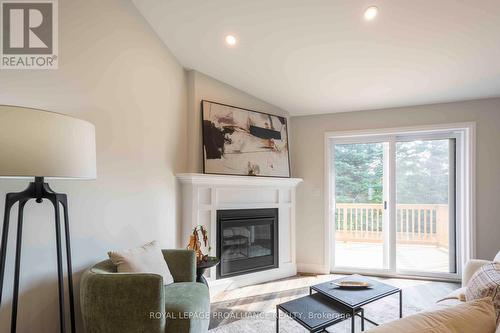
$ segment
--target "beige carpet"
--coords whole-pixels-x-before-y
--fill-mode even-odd
[[[276,318],[274,312],[255,312],[239,311],[233,300],[226,302],[220,302],[212,306],[212,317],[210,333],[266,333],[276,332]],[[383,323],[398,319],[399,311],[399,306],[398,297],[394,295],[365,306],[365,316],[379,323]],[[308,331],[297,323],[280,312],[280,333],[303,333]],[[262,299],[262,296],[257,296],[253,299],[248,297],[245,301],[246,304],[267,302],[272,302],[273,298],[280,299],[289,296],[282,293],[290,293],[290,290],[285,292],[279,292],[272,295],[265,295],[266,299]],[[350,332],[351,322],[349,319],[332,326],[326,331],[333,333]],[[424,310],[409,304],[404,304],[403,310],[404,316],[408,315]],[[309,294],[307,288],[300,288],[302,289],[293,291],[294,296],[289,298],[295,298]],[[356,332],[361,332],[360,319],[356,318]],[[365,330],[374,326],[365,321]]]

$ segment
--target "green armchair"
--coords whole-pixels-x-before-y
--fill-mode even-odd
[[[82,314],[85,329],[87,333],[125,333],[129,332],[174,333],[199,333],[208,331],[210,316],[210,304],[208,287],[203,284],[196,282],[196,265],[195,252],[188,250],[162,250],[163,254],[175,282],[164,286],[162,277],[156,274],[142,273],[117,273],[114,264],[109,260],[102,261],[84,272],[81,279],[80,298]]]

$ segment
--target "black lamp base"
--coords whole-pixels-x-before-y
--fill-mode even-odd
[[[24,191],[16,193],[8,193],[6,196],[4,222],[3,226],[0,253],[0,305],[1,305],[6,258],[8,236],[10,215],[11,209],[14,204],[19,203],[18,222],[17,228],[16,249],[13,296],[12,303],[11,332],[15,333],[16,331],[19,284],[21,252],[23,217],[24,206],[30,199],[35,199],[37,203],[41,203],[43,199],[47,199],[53,204],[55,211],[55,223],[57,254],[59,305],[60,332],[66,332],[64,304],[64,292],[63,269],[61,242],[60,203],[63,207],[67,266],[69,297],[71,332],[75,332],[75,320],[71,257],[68,213],[67,196],[64,194],[54,192],[45,181],[43,177],[35,177],[35,181],[30,183]]]

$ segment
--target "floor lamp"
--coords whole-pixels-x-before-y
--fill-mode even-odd
[[[0,305],[1,305],[7,250],[10,216],[11,208],[18,203],[18,214],[15,259],[11,322],[11,333],[16,331],[23,222],[23,214],[26,203],[33,198],[39,204],[46,198],[54,206],[57,260],[60,332],[66,332],[64,291],[61,219],[61,206],[64,219],[64,233],[67,264],[71,332],[75,332],[75,320],[70,241],[67,198],[66,194],[54,192],[44,180],[45,177],[59,179],[96,179],[95,129],[92,123],[56,113],[20,107],[0,105],[0,177],[23,178],[35,178],[24,191],[6,194],[0,253]]]

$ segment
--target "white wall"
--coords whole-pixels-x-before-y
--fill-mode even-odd
[[[50,181],[54,190],[68,193],[69,199],[74,278],[77,288],[81,271],[105,257],[108,250],[134,246],[156,238],[163,247],[176,247],[179,231],[175,173],[185,171],[187,159],[187,88],[186,73],[130,2],[119,0],[99,0],[69,1],[59,1],[59,30],[60,66],[58,70],[0,71],[0,104],[20,105],[61,112],[90,121],[96,125],[98,179],[94,181]],[[21,291],[18,332],[56,332],[58,327],[55,240],[51,206],[46,202],[39,205],[31,202],[26,208],[21,275]],[[7,332],[10,319],[10,300],[12,295],[14,238],[10,237],[4,299],[0,313],[0,332]],[[22,190],[27,184],[27,180],[0,180],[0,209],[3,213],[4,193]],[[13,227],[10,234],[14,235],[17,228]]]
[[[291,117],[292,163],[292,171],[295,177],[304,178],[303,184],[297,190],[297,261],[300,268],[305,267],[311,270],[321,270],[325,268],[324,255],[324,132],[329,131],[356,130],[364,129],[475,121],[477,125],[477,144],[476,173],[477,209],[476,220],[477,226],[476,253],[479,258],[492,259],[500,248],[500,174],[499,170],[500,160],[500,98],[474,101],[429,105],[392,109],[341,113],[328,115],[295,117]]]
[[[203,172],[203,167],[202,143],[201,128],[201,100],[207,100],[254,110],[288,117],[288,113],[281,109],[235,88],[194,70],[188,71],[188,92],[189,96],[188,101],[189,108],[188,123],[188,168],[189,172]]]

